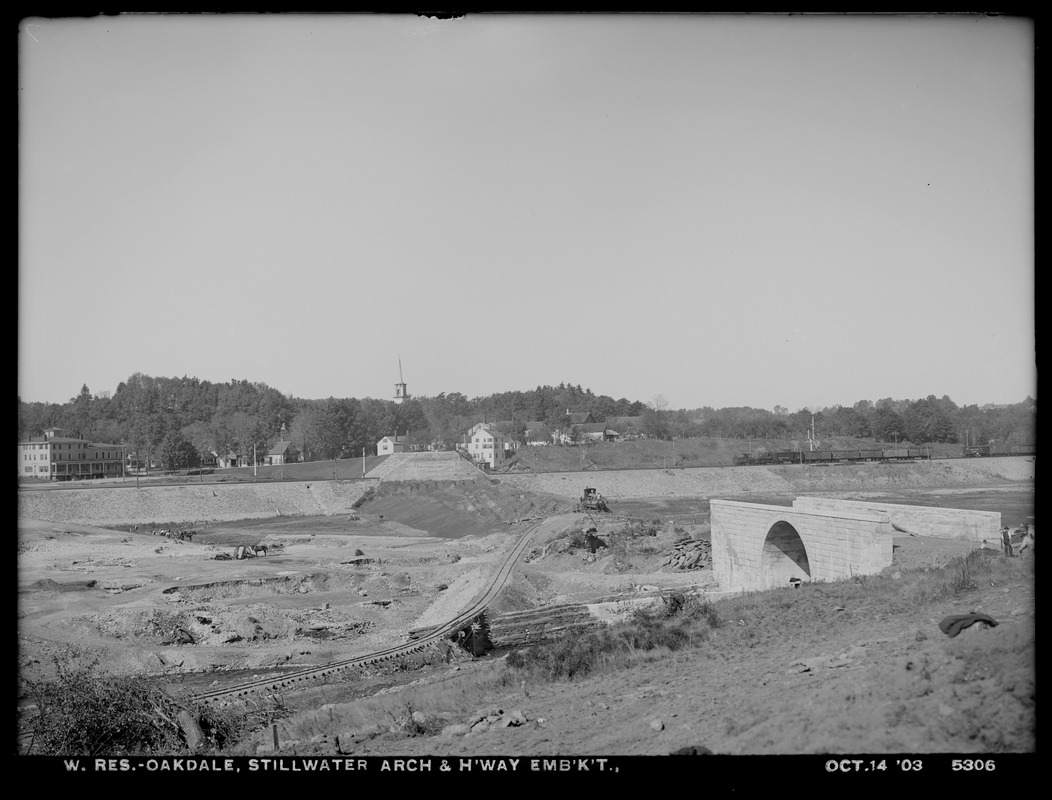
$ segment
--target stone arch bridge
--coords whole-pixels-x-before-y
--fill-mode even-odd
[[[876,574],[892,563],[893,530],[889,515],[847,510],[836,511],[765,505],[723,500],[711,500],[710,505],[712,556],[714,577],[724,591],[756,591],[788,586],[797,581],[832,581],[859,575]]]

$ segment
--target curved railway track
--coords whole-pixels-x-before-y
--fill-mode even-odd
[[[326,665],[301,669],[278,676],[263,677],[227,687],[220,687],[191,695],[191,700],[209,703],[218,700],[245,696],[267,691],[293,687],[321,677],[327,677],[354,668],[376,664],[421,651],[467,626],[492,602],[508,580],[518,560],[528,545],[533,535],[547,520],[543,520],[534,524],[523,533],[485,590],[474,602],[471,607],[445,623],[411,632],[418,636],[414,640],[376,652],[331,663]]]

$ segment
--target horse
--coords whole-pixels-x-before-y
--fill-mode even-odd
[[[260,552],[262,552],[264,556],[268,555],[268,548],[264,545],[255,545],[251,547],[255,556],[259,557]]]

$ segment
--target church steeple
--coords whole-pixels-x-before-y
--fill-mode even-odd
[[[395,384],[396,393],[394,398],[395,402],[400,403],[410,398],[407,391],[407,386],[403,379],[401,362],[399,354],[399,382]]]

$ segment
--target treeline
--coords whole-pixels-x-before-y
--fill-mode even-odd
[[[578,385],[538,386],[535,390],[508,392],[470,400],[459,392],[402,401],[351,398],[315,400],[290,397],[263,383],[236,380],[217,384],[195,378],[164,378],[135,373],[113,391],[92,394],[87,385],[65,404],[19,401],[19,441],[40,436],[45,427],[60,426],[66,436],[124,445],[130,455],[168,469],[194,468],[206,462],[211,454],[236,455],[243,463],[262,462],[270,448],[280,439],[290,443],[290,458],[312,460],[352,457],[376,452],[376,443],[384,436],[397,434],[412,443],[453,450],[472,425],[480,421],[511,422],[510,429],[538,420],[554,429],[560,426],[567,410],[589,410],[597,417],[642,414],[645,404],[594,394]]]
[[[835,437],[865,438],[880,442],[987,444],[991,443],[1032,444],[1036,442],[1036,402],[1029,397],[1022,402],[1001,407],[958,406],[946,395],[940,399],[932,395],[920,400],[881,399],[875,402],[864,400],[849,406],[836,406],[815,410],[803,409],[794,413],[777,406],[774,411],[744,407],[716,409],[707,408],[666,412],[657,432],[659,436],[740,438],[807,439],[813,428],[815,438],[819,440]]]
[[[171,470],[206,464],[210,454],[235,455],[244,463],[260,462],[279,439],[290,443],[291,459],[320,460],[373,454],[380,438],[397,433],[411,444],[454,449],[472,425],[481,421],[502,422],[502,432],[516,439],[528,422],[542,422],[550,431],[565,430],[566,412],[590,412],[598,423],[617,417],[637,417],[637,433],[657,438],[692,437],[806,439],[812,427],[812,409],[791,413],[777,405],[773,411],[745,407],[668,410],[660,396],[651,404],[596,395],[578,385],[539,386],[532,390],[507,392],[471,399],[455,392],[403,401],[349,398],[314,400],[290,397],[263,383],[242,380],[214,383],[193,378],[156,378],[136,372],[113,391],[93,395],[87,385],[65,404],[19,402],[19,441],[40,436],[45,427],[63,427],[66,436],[124,445],[129,454]],[[1004,407],[957,406],[949,397],[916,400],[885,399],[813,410],[815,438],[846,436],[886,442],[1034,443],[1036,439],[1036,403],[1031,399]]]

